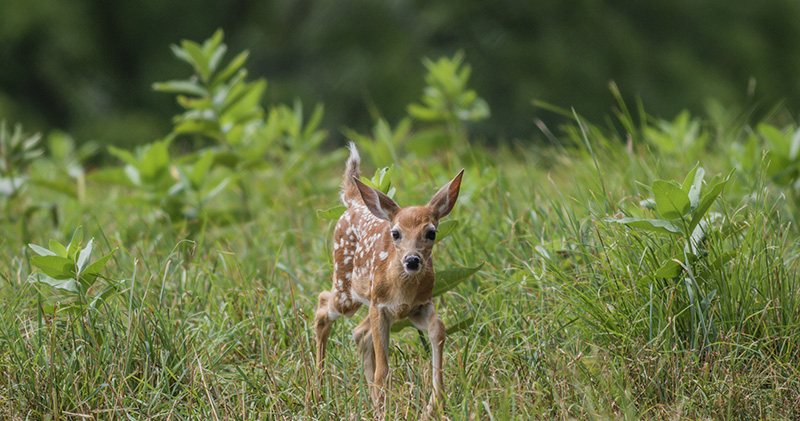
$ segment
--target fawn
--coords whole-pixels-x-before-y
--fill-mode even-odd
[[[430,404],[431,410],[444,404],[442,362],[445,328],[438,316],[431,300],[434,283],[432,252],[439,220],[450,213],[457,200],[464,170],[435,194],[427,205],[401,208],[388,196],[360,181],[360,156],[352,141],[349,145],[350,152],[342,185],[341,198],[347,208],[335,226],[333,247],[334,267],[332,290],[319,293],[315,321],[317,367],[320,372],[323,367],[326,345],[334,321],[342,316],[350,317],[363,305],[369,306],[369,314],[353,331],[353,336],[360,353],[372,400],[376,408],[382,408],[385,394],[385,383],[388,373],[388,356],[390,327],[394,322],[408,318],[415,327],[428,333],[432,347],[433,389]]]

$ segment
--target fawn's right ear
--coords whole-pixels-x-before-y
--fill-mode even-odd
[[[356,177],[352,177],[357,187],[366,206],[375,217],[391,222],[396,214],[401,208],[389,197],[385,194],[365,184],[359,179]]]
[[[434,214],[437,219],[441,219],[450,213],[455,205],[459,194],[461,182],[464,171],[463,168],[451,181],[440,189],[432,198],[427,206],[432,209]]]

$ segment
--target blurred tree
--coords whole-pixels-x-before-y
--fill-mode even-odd
[[[211,0],[116,2],[89,0],[79,2],[4,0],[0,6],[0,116],[38,132],[60,127],[81,139],[95,139],[123,146],[151,141],[170,131],[170,117],[179,111],[172,100],[149,90],[152,83],[182,75],[167,46],[183,39],[204,40],[217,28],[225,29],[231,51],[251,50],[250,69],[254,76],[265,77],[271,82],[265,97],[271,104],[291,102],[294,98],[326,104],[324,125],[336,131],[345,125],[366,132],[379,115],[394,123],[406,114],[406,105],[420,97],[424,82],[423,57],[434,59],[463,50],[472,68],[471,86],[492,106],[492,118],[470,128],[490,141],[506,138],[535,139],[534,118],[553,119],[531,105],[532,98],[572,108],[594,120],[608,113],[613,100],[606,86],[613,79],[628,98],[641,97],[649,113],[670,118],[685,108],[701,113],[710,97],[741,111],[759,104],[770,106],[784,98],[792,110],[800,105],[800,2],[795,0],[751,1],[583,0],[579,1],[445,0],[434,2],[415,0],[368,1],[281,0],[216,2]],[[755,90],[748,90],[751,78],[756,81]]]

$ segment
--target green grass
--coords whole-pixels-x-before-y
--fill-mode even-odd
[[[434,301],[446,326],[473,320],[447,338],[445,349],[446,412],[449,419],[797,419],[800,415],[800,294],[797,217],[800,137],[793,124],[778,125],[779,114],[762,126],[705,121],[683,114],[668,122],[632,114],[621,100],[613,117],[602,126],[589,124],[572,112],[538,104],[569,119],[547,147],[508,142],[492,148],[470,143],[463,123],[489,116],[485,104],[477,100],[469,114],[448,108],[467,88],[459,57],[431,67],[437,98],[451,98],[423,110],[427,123],[404,119],[393,128],[381,119],[370,136],[347,132],[361,146],[364,175],[393,162],[392,183],[400,205],[422,204],[461,168],[467,168],[458,203],[449,218],[460,221],[455,231],[436,246],[436,270],[483,265],[479,272]],[[330,288],[332,220],[317,218],[317,210],[336,206],[346,152],[324,148],[320,106],[305,121],[302,104],[261,109],[262,82],[246,83],[245,73],[232,77],[243,61],[222,76],[158,84],[160,90],[200,96],[179,102],[186,110],[175,123],[185,136],[151,144],[135,152],[113,150],[128,168],[100,168],[85,174],[80,162],[91,152],[75,148],[66,134],[48,138],[51,153],[45,155],[36,138],[4,130],[0,140],[13,154],[1,171],[0,267],[0,419],[212,419],[366,419],[374,416],[350,332],[366,312],[335,324],[324,372],[315,372],[313,318],[318,292]],[[38,270],[29,243],[47,246],[52,238],[66,245],[78,225],[94,243],[93,261],[117,248],[92,288],[72,292],[28,281]],[[412,328],[392,336],[386,419],[419,419],[431,393],[430,360]],[[713,176],[730,177],[706,215],[702,240],[687,239],[689,215],[649,209],[645,202],[656,182],[662,204],[698,164],[706,171],[702,193],[711,189]],[[185,42],[183,58],[202,68],[220,60],[222,32],[202,45]],[[668,220],[687,229],[677,236],[615,222],[624,217]],[[113,289],[104,299],[93,300],[109,286]]]
[[[703,309],[689,300],[684,279],[642,281],[684,246],[681,241],[603,221],[603,217],[641,211],[638,201],[651,196],[643,187],[657,179],[681,179],[696,163],[640,147],[630,149],[597,131],[586,136],[595,154],[579,144],[561,151],[520,146],[488,150],[474,145],[462,160],[467,169],[462,194],[452,217],[461,221],[458,230],[436,247],[437,267],[486,263],[478,274],[436,302],[446,324],[474,315],[475,322],[446,341],[447,416],[453,419],[705,419],[796,418],[798,414],[800,334],[797,231],[792,222],[792,206],[780,197],[780,189],[755,173],[756,185],[748,185],[736,174],[713,209],[724,218],[705,244],[710,257],[732,251],[732,258],[696,284],[702,294],[715,293]],[[340,164],[298,176],[295,184],[275,184],[280,168],[253,172],[247,183],[254,219],[200,224],[173,223],[149,207],[114,200],[129,194],[128,189],[89,182],[84,205],[31,188],[29,201],[55,200],[63,222],[56,226],[44,212],[33,213],[28,228],[33,243],[44,244],[52,237],[65,243],[78,223],[104,252],[120,247],[104,271],[107,282],[119,282],[119,289],[96,311],[46,313],[47,303],[68,308],[71,297],[28,282],[31,252],[18,235],[20,222],[3,223],[0,358],[0,411],[5,419],[147,419],[362,419],[373,415],[350,331],[364,314],[336,323],[319,389],[313,361],[313,313],[317,293],[330,287],[329,250],[333,221],[316,219],[316,211],[336,204]],[[392,336],[388,419],[418,419],[431,392],[429,360],[412,330]],[[398,161],[394,181],[401,204],[422,203],[448,176],[436,156]],[[710,174],[727,173],[732,165],[724,153],[725,139],[718,139],[695,156]],[[232,188],[212,204],[239,203]]]

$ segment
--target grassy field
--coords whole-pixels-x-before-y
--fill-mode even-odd
[[[371,135],[347,134],[361,147],[364,174],[394,163],[390,178],[400,205],[423,203],[463,166],[466,170],[459,201],[449,219],[459,221],[456,229],[435,248],[437,270],[484,265],[477,273],[435,300],[446,327],[468,321],[449,335],[445,347],[446,416],[451,419],[797,419],[800,415],[800,285],[798,281],[798,131],[775,115],[764,125],[745,124],[736,119],[699,120],[683,114],[668,122],[629,114],[621,102],[613,121],[598,127],[569,114],[547,147],[511,142],[492,148],[468,140],[459,122],[379,124]],[[24,189],[5,188],[0,244],[0,416],[4,419],[288,419],[331,420],[372,418],[368,392],[350,333],[366,311],[334,325],[325,372],[318,381],[314,363],[313,313],[318,292],[330,288],[332,221],[316,212],[336,206],[346,152],[324,147],[315,112],[303,112],[299,105],[265,110],[258,127],[278,131],[253,159],[253,143],[154,143],[134,153],[111,151],[127,166],[86,170],[65,135],[51,136],[49,152],[16,161],[18,172],[4,177],[27,183]],[[392,335],[387,419],[419,419],[431,392],[430,360],[412,328]],[[74,262],[74,266],[51,268],[30,242]],[[444,146],[420,153],[434,129]],[[92,263],[109,254],[97,277],[91,275]],[[84,238],[68,247],[79,225]]]

